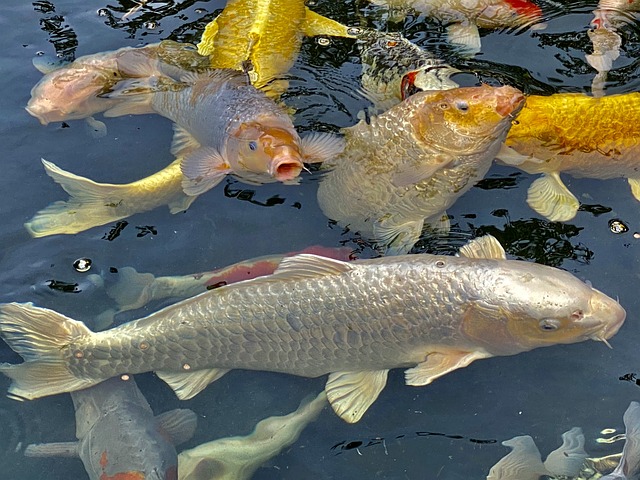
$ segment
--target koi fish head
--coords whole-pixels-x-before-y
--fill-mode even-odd
[[[280,126],[274,126],[257,122],[249,122],[243,124],[229,140],[228,146],[229,160],[235,173],[242,176],[243,172],[258,174],[265,174],[278,181],[286,182],[295,179],[301,172],[303,168],[303,157],[298,142],[300,141],[298,135],[291,129]]]

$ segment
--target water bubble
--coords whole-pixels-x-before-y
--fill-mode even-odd
[[[200,14],[206,13],[206,10],[202,8],[196,8],[194,11],[195,13]]]
[[[640,232],[635,232],[633,235],[634,238],[636,239],[640,239]]]
[[[350,27],[347,29],[347,33],[350,35],[359,35],[363,33],[363,29],[358,27]]]
[[[322,46],[326,46],[330,45],[331,41],[327,38],[323,37],[321,37],[316,40],[316,41],[318,44]]]
[[[628,232],[629,230],[628,226],[620,220],[618,219],[613,219],[608,222],[608,223],[610,231],[615,234],[620,234]]]
[[[157,23],[152,21],[147,21],[149,22],[145,22],[144,26],[147,30],[151,30],[156,29],[158,25]]]
[[[39,51],[34,55],[38,56],[42,56],[45,55],[45,52],[43,51]]]
[[[75,260],[73,264],[74,269],[82,273],[86,272],[90,269],[92,264],[92,260],[88,258],[80,258],[76,260]]]
[[[109,12],[107,9],[102,8],[97,11],[97,15],[101,17],[105,17],[108,16]]]

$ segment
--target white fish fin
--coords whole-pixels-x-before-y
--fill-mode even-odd
[[[628,182],[631,188],[632,193],[635,199],[639,201],[640,201],[640,179],[632,178],[628,178]]]
[[[331,373],[328,378],[325,390],[328,400],[337,415],[349,423],[357,423],[374,401],[375,401],[386,384],[388,372],[388,370],[381,370],[379,371],[341,372]]]
[[[533,182],[528,191],[527,202],[531,208],[541,215],[552,221],[568,221],[575,217],[579,207],[579,202],[563,183],[557,172],[552,172],[544,175]]]
[[[342,153],[345,147],[345,141],[342,137],[332,134],[314,132],[301,139],[301,149],[305,163],[318,163],[333,159]]]
[[[31,444],[26,447],[23,454],[28,457],[79,457],[79,442],[61,442],[37,444]]]
[[[90,135],[94,138],[101,138],[107,135],[107,128],[104,122],[97,120],[92,116],[90,116],[85,119],[85,124],[87,128]]]
[[[191,439],[195,432],[197,425],[197,416],[192,410],[186,409],[175,409],[156,416],[156,420],[170,437],[173,445],[177,446]]]
[[[429,156],[428,162],[423,159],[421,160],[420,164],[410,167],[401,167],[401,169],[392,176],[392,184],[396,187],[406,187],[420,182],[433,176],[439,170],[448,166],[454,159],[452,156],[443,154],[435,154]]]
[[[181,162],[181,170],[184,177],[182,181],[183,192],[190,196],[197,196],[209,190],[217,185],[228,174],[232,172],[231,167],[222,155],[214,147],[201,147],[183,158]]]
[[[448,43],[461,47],[461,55],[464,56],[472,57],[481,50],[481,43],[478,28],[475,24],[470,22],[468,23],[453,23],[446,27]]]
[[[138,115],[155,113],[151,103],[152,99],[152,92],[147,94],[139,94],[133,95],[127,99],[103,112],[104,117],[115,117],[127,115]],[[109,98],[115,98],[113,94],[109,94]]]
[[[219,30],[216,16],[216,18],[207,24],[203,33],[201,37],[201,41],[197,45],[197,50],[200,55],[205,56],[211,56],[214,52],[214,42]]]
[[[250,81],[248,75],[242,71],[226,68],[228,69],[214,69],[201,72],[185,72],[180,78],[180,82],[182,83],[191,85],[205,79],[209,83],[215,82],[220,83],[229,82],[238,85],[250,85]]]
[[[429,353],[426,360],[416,366],[405,371],[405,384],[415,386],[421,386],[429,384],[434,380],[454,370],[465,367],[476,360],[489,357],[489,354],[474,351],[470,352],[460,351],[451,351],[445,353],[437,352]]]
[[[442,234],[449,234],[451,226],[449,218],[446,212],[443,212],[439,217],[426,219],[424,222],[433,233]]]
[[[192,136],[192,134],[182,127],[174,123],[173,126],[174,134],[171,146],[171,153],[177,157],[185,156],[197,149],[201,148],[201,144]]]
[[[488,234],[470,241],[459,250],[458,256],[469,258],[474,258],[478,259],[482,258],[491,259],[506,259],[506,254],[504,249],[497,239],[491,235]]]
[[[545,469],[555,476],[577,477],[588,455],[584,448],[585,438],[581,428],[575,427],[570,430],[562,434],[563,443],[560,447],[549,454],[544,462]]]
[[[66,358],[68,345],[82,338],[95,335],[83,323],[69,318],[52,310],[36,307],[29,303],[10,303],[0,306],[0,335],[25,361],[20,364],[0,364],[0,372],[10,377],[13,381],[8,391],[9,396],[18,400],[30,399],[83,389],[98,383],[105,378],[78,378],[69,371]]]
[[[212,382],[220,378],[225,374],[231,370],[227,369],[218,369],[214,368],[185,372],[172,372],[156,371],[155,373],[173,389],[179,399],[184,400],[192,398],[203,390]]]
[[[310,10],[309,8],[305,7],[306,14],[304,23],[302,27],[303,31],[306,36],[316,36],[320,35],[345,37],[350,38],[356,38],[356,36],[349,33],[350,28],[336,21],[330,19]]]
[[[490,470],[487,480],[539,480],[540,476],[548,473],[544,467],[539,450],[531,436],[519,436],[502,442],[502,445],[512,448],[512,451],[496,463]]]
[[[355,268],[351,263],[312,254],[299,254],[289,257],[283,258],[272,276],[291,278],[311,278],[319,276],[338,275],[349,271]]]
[[[196,200],[197,196],[190,196],[185,194],[179,198],[172,200],[167,204],[171,214],[176,214],[187,210],[195,200]]]
[[[626,438],[624,445],[622,457],[619,464],[612,474],[622,475],[624,479],[636,479],[640,473],[640,403],[632,401],[622,417],[626,428],[625,434]]]
[[[378,244],[386,246],[386,255],[401,255],[409,252],[420,236],[424,223],[422,219],[418,221],[408,222],[399,225],[395,224],[391,224],[387,221],[377,222],[373,225],[373,231],[374,239]]]
[[[32,64],[38,71],[44,75],[46,75],[63,67],[69,64],[70,62],[64,60],[58,59],[53,60],[49,57],[45,56],[37,56],[32,59]]]
[[[139,273],[132,267],[123,267],[118,269],[118,273],[114,274],[108,273],[107,280],[115,279],[114,283],[108,282],[105,289],[108,296],[115,301],[118,306],[120,311],[124,311],[139,308],[145,305],[154,298],[152,290],[155,280],[154,274],[148,273]]]
[[[543,160],[537,158],[532,156],[523,155],[519,153],[514,149],[502,143],[501,149],[496,156],[496,159],[503,163],[507,165],[517,166],[521,165],[526,162],[543,163]]]

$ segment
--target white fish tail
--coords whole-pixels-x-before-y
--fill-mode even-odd
[[[31,304],[8,303],[0,306],[0,335],[25,361],[20,364],[0,364],[0,371],[13,380],[8,392],[9,396],[18,400],[31,399],[86,388],[101,380],[78,378],[70,372],[65,355],[65,347],[80,337],[94,335],[82,322],[76,321],[49,309],[36,307]]]

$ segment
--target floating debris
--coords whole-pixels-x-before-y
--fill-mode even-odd
[[[610,231],[615,234],[621,234],[625,233],[629,231],[629,228],[625,223],[618,219],[613,219],[608,222],[608,223]]]

